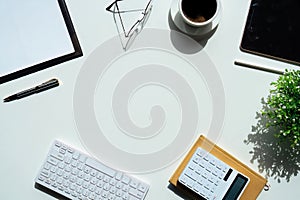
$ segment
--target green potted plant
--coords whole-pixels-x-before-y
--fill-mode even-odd
[[[284,74],[279,76],[278,80],[271,83],[272,88],[267,98],[261,98],[262,109],[256,113],[257,124],[253,126],[251,132],[245,141],[247,145],[251,144],[253,148],[249,153],[252,155],[251,163],[257,162],[259,171],[265,174],[266,178],[272,177],[279,182],[284,178],[288,183],[292,176],[297,176],[300,171],[300,71],[290,70],[286,70]]]
[[[292,70],[286,70],[284,74],[279,76],[277,81],[271,83],[272,88],[269,95],[266,100],[266,108],[263,109],[261,113],[266,116],[269,120],[266,124],[267,128],[270,127],[277,127],[278,132],[274,133],[274,136],[279,139],[279,142],[287,142],[291,148],[300,150],[300,71]]]

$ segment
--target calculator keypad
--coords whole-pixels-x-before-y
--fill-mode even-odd
[[[230,168],[229,166],[214,156],[203,149],[199,147],[195,152],[187,165],[181,174],[179,178],[179,182],[187,187],[196,193],[208,200],[214,199],[218,199],[217,196],[218,195],[216,191],[218,187],[221,183],[225,181],[224,179]]]

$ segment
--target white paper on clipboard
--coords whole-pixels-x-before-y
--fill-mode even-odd
[[[68,54],[73,53],[75,50],[63,16],[61,9],[57,0],[0,0],[0,76],[4,76],[19,70]]]

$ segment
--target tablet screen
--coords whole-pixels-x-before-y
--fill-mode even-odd
[[[300,13],[300,0],[252,0],[250,6],[248,15],[241,44],[241,50],[247,52],[256,54],[296,64],[300,63]]]

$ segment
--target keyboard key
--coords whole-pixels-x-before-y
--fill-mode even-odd
[[[45,177],[45,178],[49,178],[50,174],[48,170],[43,169],[41,172],[41,175]]]
[[[129,185],[130,179],[129,177],[125,175],[124,177],[123,175],[122,182],[127,185],[128,183]]]
[[[90,158],[87,158],[86,162],[86,166],[87,165],[102,172],[102,173],[106,173],[104,174],[111,176],[109,177],[114,177],[114,176],[116,173],[116,171],[108,167],[107,167],[104,165]]]
[[[56,159],[57,158],[49,157],[47,161],[49,161],[47,162],[53,165],[56,166],[58,165],[58,160]]]
[[[145,184],[141,183],[138,188],[138,190],[142,192],[146,192],[147,188],[147,186]]]
[[[122,177],[122,173],[121,172],[117,172],[115,179],[119,181],[120,181]]]
[[[65,160],[64,159],[64,155],[55,150],[52,150],[50,154],[52,154],[50,155],[57,159],[61,161]]]
[[[137,188],[138,184],[139,183],[135,180],[131,180],[130,184],[130,188],[131,187],[135,189]]]
[[[129,194],[140,199],[140,197],[141,199],[143,195],[144,194],[136,189],[132,188],[129,189]]]

